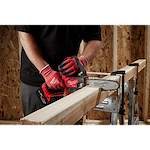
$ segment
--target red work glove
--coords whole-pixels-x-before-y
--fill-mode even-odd
[[[40,72],[41,74],[44,78],[48,87],[54,90],[58,90],[64,88],[65,88],[65,86],[62,81],[60,77],[60,76],[59,72],[54,71],[49,65],[46,65]]]
[[[75,59],[74,57],[66,57],[68,58],[64,61],[63,62],[59,67],[59,70],[62,74],[67,76],[67,77],[71,76],[76,73],[80,71],[78,64]],[[80,62],[83,67],[86,67],[88,63],[87,59],[83,56],[80,56],[79,59]]]

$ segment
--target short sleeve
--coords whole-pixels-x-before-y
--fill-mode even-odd
[[[37,27],[38,26],[30,25],[15,25],[14,28],[14,30],[16,30],[24,32],[31,34],[35,34],[35,33],[37,30],[36,31]]]
[[[85,28],[83,36],[84,41],[87,42],[93,40],[97,40],[101,41],[101,29],[100,25],[86,25]]]

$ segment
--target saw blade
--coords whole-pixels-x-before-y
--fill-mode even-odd
[[[94,86],[95,87],[96,86],[102,88],[102,90],[110,91],[111,90],[117,90],[119,87],[119,83],[116,81],[104,79],[96,77],[89,77],[86,81],[87,85]]]

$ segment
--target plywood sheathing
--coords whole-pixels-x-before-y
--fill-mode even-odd
[[[0,66],[0,119],[3,120],[19,120],[23,115],[21,102],[20,97],[20,84],[19,73],[20,69],[19,52],[18,37],[17,32],[13,30],[13,26],[0,26],[0,61],[1,59]]]
[[[118,26],[117,30],[118,36],[117,34],[118,39],[117,50],[118,62],[117,69],[119,69],[123,67],[140,58],[144,58],[144,53],[145,35],[145,26],[133,25],[120,25],[122,26]]]
[[[107,25],[108,26],[102,25],[101,26],[101,36],[102,38],[101,47],[97,55],[93,60],[87,67],[87,71],[92,72],[104,72],[108,73],[113,71],[113,26]]]

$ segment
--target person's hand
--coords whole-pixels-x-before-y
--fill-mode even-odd
[[[65,86],[62,81],[60,77],[60,76],[59,72],[54,71],[49,65],[46,65],[40,72],[41,74],[44,78],[48,87],[54,90],[58,90],[64,88],[65,88]]]
[[[63,74],[61,75],[66,75],[68,77],[73,75],[74,74],[78,73],[80,70],[80,69],[77,62],[76,61],[74,57],[67,57],[66,60],[63,61],[59,66],[59,71]],[[83,56],[80,56],[79,59],[80,62],[83,67],[86,67],[88,63],[87,59]]]

